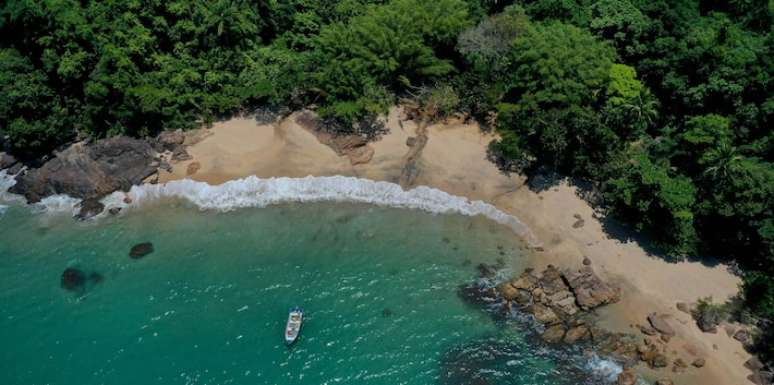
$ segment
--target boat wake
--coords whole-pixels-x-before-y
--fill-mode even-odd
[[[483,216],[503,225],[507,226],[533,246],[540,244],[526,225],[516,218],[483,201],[474,201],[429,187],[421,186],[405,191],[397,184],[353,177],[337,176],[293,178],[281,177],[264,179],[252,176],[216,185],[212,185],[187,179],[168,182],[164,184],[133,186],[128,193],[116,192],[101,199],[106,209],[139,207],[146,203],[164,198],[176,198],[183,199],[205,210],[229,211],[241,208],[258,207],[287,203],[338,202],[363,203],[399,208],[414,209],[437,214],[459,214],[469,216]],[[36,205],[46,212],[74,212],[79,201],[68,196],[59,195],[46,198]],[[13,185],[13,177],[0,172],[0,191],[5,191]],[[128,195],[132,202],[126,203],[124,198]]]

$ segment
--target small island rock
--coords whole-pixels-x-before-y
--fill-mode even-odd
[[[153,252],[154,250],[153,244],[150,242],[145,242],[143,243],[137,244],[130,249],[129,256],[133,259],[138,259],[143,257]]]

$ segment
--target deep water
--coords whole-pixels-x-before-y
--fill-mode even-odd
[[[464,302],[457,294],[459,286],[477,278],[478,263],[494,264],[507,271],[519,271],[526,262],[526,248],[510,228],[481,217],[430,214],[417,211],[358,204],[328,203],[289,204],[224,212],[202,211],[182,201],[166,200],[95,221],[77,222],[65,214],[42,214],[16,203],[0,210],[0,384],[132,384],[484,384],[561,384],[600,383],[587,371],[588,361],[581,353],[556,352],[532,341],[526,322],[496,320],[490,314]],[[299,305],[308,313],[298,342],[289,349],[281,337],[288,307]],[[69,291],[61,287],[61,275],[67,267],[83,272],[83,286]],[[130,248],[140,242],[152,242],[154,252],[137,260],[129,257]]]

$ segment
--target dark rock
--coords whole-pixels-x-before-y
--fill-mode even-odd
[[[653,357],[649,362],[650,366],[654,368],[660,368],[667,367],[668,365],[668,361],[667,356],[661,353],[656,353]]]
[[[692,363],[693,366],[697,368],[701,368],[705,366],[706,362],[705,359],[701,358],[696,358]]]
[[[104,211],[104,205],[97,199],[86,199],[80,203],[80,208],[78,214],[76,214],[76,218],[82,220],[88,219],[100,214]]]
[[[476,266],[480,276],[480,277],[485,278],[492,278],[496,275],[496,271],[497,272],[495,267],[487,264],[481,263],[480,264]]]
[[[682,358],[678,358],[673,362],[673,366],[672,371],[676,373],[681,373],[685,371],[688,365],[685,362]]]
[[[193,159],[193,157],[186,151],[185,147],[181,146],[179,146],[173,151],[171,159],[174,161],[185,161]]]
[[[647,318],[652,327],[662,334],[673,336],[676,334],[674,330],[667,320],[665,315],[659,315],[655,313],[652,313],[647,316]]]
[[[584,266],[576,271],[565,271],[562,275],[569,285],[575,296],[578,306],[583,310],[587,311],[602,305],[618,302],[621,296],[621,290],[601,280],[594,272],[590,266]]]
[[[108,211],[111,215],[115,215],[119,214],[122,209],[121,207],[113,207],[108,210]]]
[[[584,256],[583,261],[582,260],[583,265],[588,266],[592,264],[592,261],[586,256]]]
[[[764,366],[760,359],[755,356],[753,356],[745,362],[744,366],[752,371],[756,371],[761,370]]]
[[[767,371],[756,371],[747,377],[748,380],[755,384],[760,385],[771,385],[774,381],[774,373]]]
[[[733,338],[738,341],[740,342],[744,345],[748,345],[751,341],[751,336],[749,332],[743,329],[740,329],[733,334]]]
[[[150,242],[145,242],[143,243],[137,244],[130,249],[129,256],[133,259],[138,259],[143,257],[153,252],[154,250],[153,244]]]
[[[61,287],[66,290],[76,292],[80,292],[84,289],[86,282],[86,274],[82,271],[78,269],[74,268],[66,268],[61,276],[60,283]]]
[[[413,147],[416,143],[416,137],[408,137],[406,140],[406,146],[411,147]]]
[[[155,153],[149,143],[143,140],[124,137],[115,137],[87,145],[78,142],[58,154],[39,168],[27,171],[16,178],[17,183],[9,190],[13,193],[24,195],[29,203],[39,202],[44,197],[57,194],[63,194],[82,199],[97,199],[117,190],[128,191],[132,185],[139,184],[147,177],[156,172],[156,168],[151,166]]]
[[[495,289],[474,283],[469,285],[464,285],[459,288],[457,294],[462,300],[470,304],[477,305],[485,305],[493,303],[497,300],[497,293]]]
[[[672,380],[668,379],[660,379],[656,381],[655,385],[674,385],[674,383]]]
[[[10,168],[18,163],[16,159],[16,158],[11,155],[4,152],[0,152],[0,170],[6,169]]]
[[[647,325],[644,325],[640,326],[640,331],[644,334],[650,336],[654,336],[658,334],[658,331],[651,327]]]

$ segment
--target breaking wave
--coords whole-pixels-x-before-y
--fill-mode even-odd
[[[532,245],[539,243],[526,225],[517,218],[501,211],[492,205],[481,201],[472,201],[466,198],[449,194],[434,188],[420,186],[407,191],[394,183],[342,176],[292,178],[282,177],[264,179],[251,176],[241,179],[234,180],[218,185],[212,185],[187,179],[168,182],[164,184],[133,186],[128,193],[114,192],[101,200],[107,209],[139,207],[145,203],[164,198],[176,198],[183,199],[205,210],[229,211],[241,208],[266,206],[286,203],[337,202],[365,203],[398,208],[415,209],[438,214],[459,214],[469,216],[481,215],[508,227]],[[42,211],[74,213],[80,200],[62,194],[45,198],[34,206]],[[0,170],[0,191],[5,191],[15,183],[13,177]],[[123,201],[127,194],[131,199],[130,204]]]

